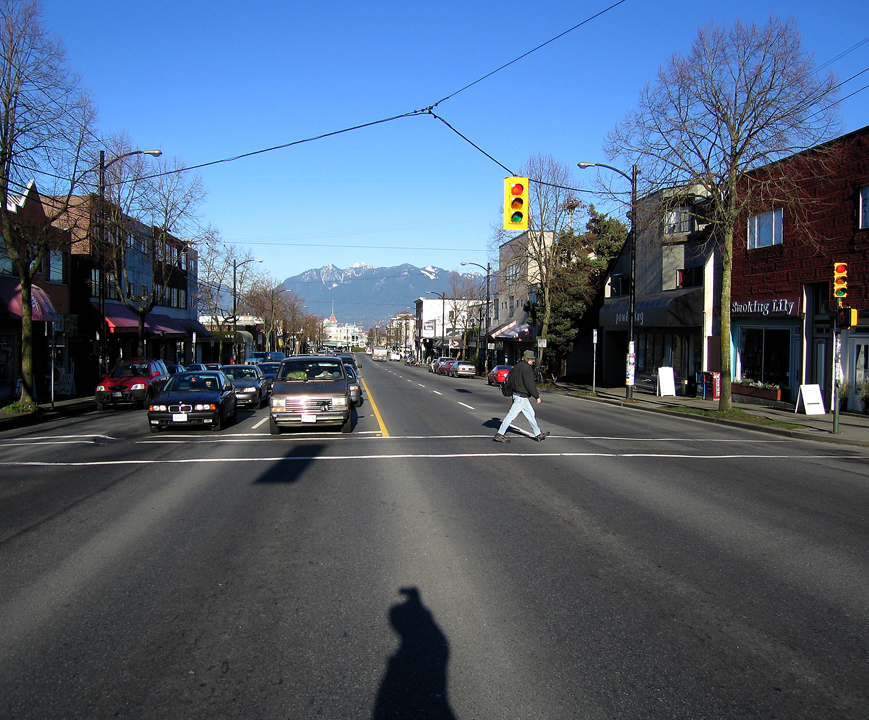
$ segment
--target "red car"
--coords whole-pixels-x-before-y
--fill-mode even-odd
[[[437,368],[437,374],[444,375],[449,375],[450,369],[455,360],[451,359],[440,364]]]
[[[103,411],[110,407],[123,404],[131,404],[147,408],[151,398],[162,390],[169,378],[169,372],[162,360],[141,360],[119,362],[108,376],[103,376],[95,390],[97,411]]]
[[[504,381],[511,370],[513,366],[505,365],[500,365],[493,367],[487,375],[487,385],[501,385]]]

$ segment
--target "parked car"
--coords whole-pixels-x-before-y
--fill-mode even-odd
[[[109,375],[103,376],[95,390],[95,395],[97,410],[102,411],[115,405],[130,404],[146,407],[153,396],[157,395],[169,379],[169,372],[163,360],[143,360],[124,361],[117,364]]]
[[[449,374],[453,377],[474,377],[476,374],[476,367],[472,362],[459,360],[451,364]]]
[[[446,357],[438,357],[429,364],[429,372],[436,373],[439,365],[446,361],[450,359]]]
[[[235,390],[230,380],[222,373],[217,371],[181,372],[172,376],[166,384],[162,393],[148,405],[148,421],[151,432],[158,432],[162,429],[172,427],[207,427],[218,432],[224,425],[235,421],[237,414],[237,402]]]
[[[487,385],[501,385],[504,381],[512,368],[510,365],[497,365],[492,368],[487,375]]]
[[[261,370],[266,381],[268,392],[271,393],[281,363],[272,361],[268,362],[263,362],[256,364]]]
[[[245,361],[246,364],[257,364],[261,362],[272,361],[280,362],[286,358],[286,354],[278,351],[252,351],[247,354]]]
[[[256,365],[241,364],[243,365],[227,365],[220,367],[223,374],[233,383],[238,404],[252,407],[256,409],[262,406],[268,400],[268,385],[261,369]]]
[[[282,428],[303,425],[315,425],[338,426],[344,434],[352,431],[351,397],[350,382],[342,362],[338,358],[326,356],[295,356],[283,361],[274,384],[270,401],[270,434],[279,434]]]
[[[350,394],[351,402],[353,407],[360,407],[363,403],[362,390],[362,386],[358,375],[353,368],[353,367],[345,363],[344,368],[350,383]]]
[[[451,367],[455,360],[453,359],[447,359],[438,366],[436,372],[440,375],[448,375]]]

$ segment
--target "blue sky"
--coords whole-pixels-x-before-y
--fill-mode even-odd
[[[99,107],[99,126],[104,135],[125,130],[141,149],[158,148],[192,166],[289,143],[425,108],[612,5],[617,0],[440,2],[260,2],[254,5],[220,0],[128,0],[111,4],[103,0],[42,0],[47,28],[64,39],[71,67],[81,75]],[[208,195],[199,223],[216,227],[226,241],[248,249],[265,263],[260,267],[279,280],[328,263],[343,267],[362,262],[381,267],[407,263],[458,270],[462,261],[486,263],[494,226],[498,224],[504,170],[436,119],[421,114],[200,170]],[[534,155],[547,154],[574,168],[578,161],[606,161],[601,148],[606,135],[636,103],[640,89],[673,54],[687,51],[699,27],[711,21],[729,26],[735,18],[765,22],[771,12],[796,18],[806,47],[822,65],[867,39],[869,29],[853,3],[731,1],[713,11],[709,3],[627,0],[518,62],[440,103],[435,111],[463,135],[513,171]],[[869,124],[869,89],[841,103],[844,133]],[[869,41],[829,65],[841,81],[869,67]],[[844,85],[842,96],[869,84],[868,73]],[[576,183],[592,181],[576,170]]]

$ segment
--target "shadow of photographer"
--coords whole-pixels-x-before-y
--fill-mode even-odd
[[[401,638],[401,646],[389,659],[385,676],[380,686],[371,720],[455,720],[447,698],[447,665],[449,658],[449,645],[446,637],[434,620],[432,614],[421,602],[419,590],[415,587],[403,588],[399,591],[406,599],[390,609],[389,616],[392,625]]]

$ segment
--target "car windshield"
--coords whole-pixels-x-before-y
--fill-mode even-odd
[[[180,373],[172,376],[165,386],[165,392],[180,391],[218,391],[222,384],[218,373],[207,373],[199,372],[191,373],[187,373]]]
[[[113,378],[136,377],[145,376],[149,375],[149,365],[146,363],[124,363],[115,367],[111,375]]]
[[[340,380],[344,378],[344,374],[342,370],[342,365],[338,360],[320,359],[306,359],[304,360],[296,360],[283,363],[278,374],[278,380],[285,381],[302,381],[315,380],[319,381],[334,380]]]
[[[357,378],[354,370],[351,365],[345,364],[344,367],[349,380],[353,381]]]
[[[255,366],[246,366],[237,365],[235,366],[231,366],[223,367],[222,370],[229,378],[238,380],[239,379],[257,379],[258,375]]]
[[[258,365],[262,371],[264,375],[272,377],[276,375],[280,367],[280,363],[261,363]]]

